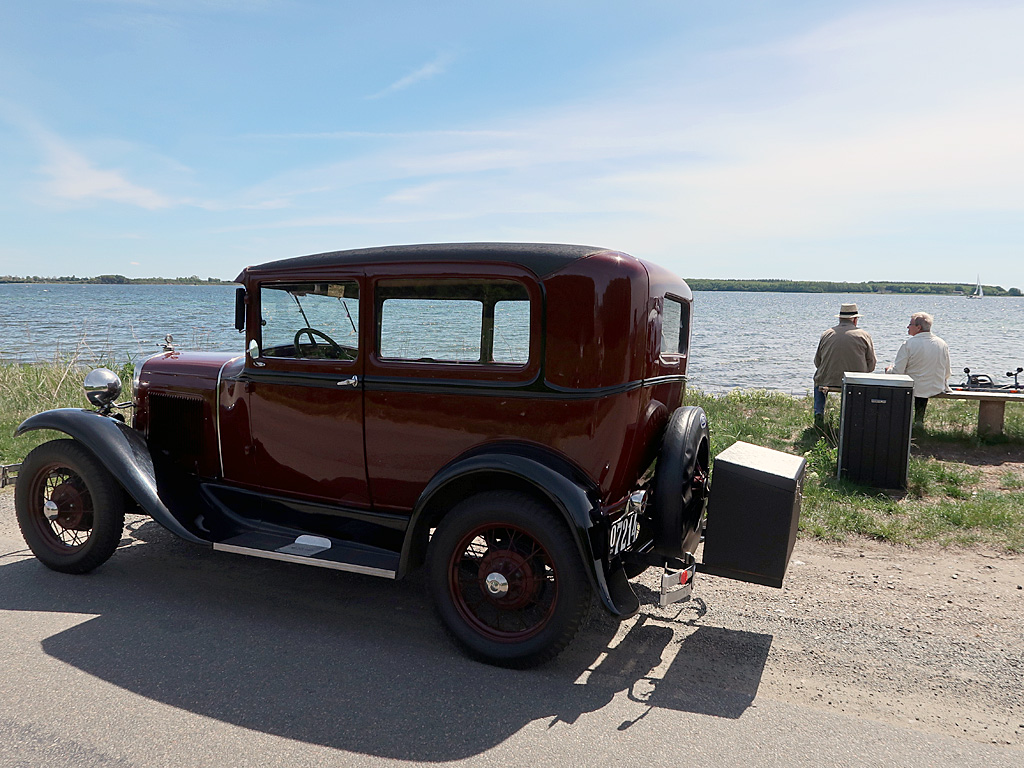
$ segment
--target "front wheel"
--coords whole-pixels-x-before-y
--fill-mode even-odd
[[[56,571],[79,574],[91,571],[109,559],[120,543],[124,525],[124,503],[121,489],[111,475],[87,449],[73,440],[62,439],[44,443],[29,453],[19,470],[15,492],[16,516],[25,541],[35,556],[46,566]]]
[[[472,496],[455,506],[442,520],[431,541],[428,555],[429,587],[438,612],[449,634],[473,657],[491,664],[516,668],[534,667],[555,657],[573,640],[590,609],[592,590],[578,550],[564,522],[545,505],[528,496],[513,492],[495,491]]]

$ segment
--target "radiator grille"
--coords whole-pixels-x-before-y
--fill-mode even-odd
[[[151,394],[149,398],[149,441],[151,449],[168,451],[172,457],[198,457],[202,450],[203,418],[203,402],[201,398],[177,395]]]

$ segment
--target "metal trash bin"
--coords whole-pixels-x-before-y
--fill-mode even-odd
[[[877,488],[906,488],[914,404],[913,395],[913,379],[905,375],[889,375],[846,372],[843,379],[837,475],[841,479]]]

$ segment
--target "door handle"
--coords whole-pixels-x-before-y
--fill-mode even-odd
[[[354,376],[342,381],[337,381],[337,386],[342,387],[354,387],[358,385],[358,376]]]

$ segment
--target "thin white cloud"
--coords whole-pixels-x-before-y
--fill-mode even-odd
[[[373,100],[383,98],[392,94],[406,89],[415,84],[428,80],[446,72],[452,58],[449,54],[442,54],[416,70],[394,82],[375,94],[365,97],[369,100]]]
[[[301,140],[305,139],[318,140],[382,139],[412,139],[425,137],[488,138],[498,139],[503,138],[511,138],[512,134],[508,131],[492,130],[468,130],[451,129],[445,130],[390,132],[359,131],[296,132],[290,133],[270,133],[244,134],[239,138],[248,139],[291,140]]]
[[[18,129],[37,149],[42,158],[37,170],[44,180],[38,185],[34,199],[41,204],[63,203],[88,204],[109,201],[151,210],[188,207],[216,212],[276,210],[290,207],[295,197],[323,192],[329,188],[322,185],[313,189],[290,189],[261,197],[243,192],[210,199],[180,195],[172,196],[132,181],[125,170],[106,168],[40,122],[25,110],[0,98],[0,119]],[[143,168],[151,175],[180,183],[183,177],[191,178],[193,170],[169,158],[154,154],[130,143],[109,139],[96,143],[103,148],[102,154],[132,161],[132,165]]]
[[[0,117],[19,129],[39,150],[44,158],[39,170],[46,179],[42,186],[43,192],[52,199],[77,202],[113,201],[152,210],[169,207],[174,202],[156,191],[129,181],[122,171],[101,168],[55,133],[45,127],[24,110],[5,101],[0,101]]]
[[[153,210],[169,207],[173,204],[171,200],[155,191],[128,181],[120,171],[98,168],[90,161],[54,135],[36,135],[48,158],[40,170],[50,178],[44,185],[44,189],[55,198],[80,202],[107,200]]]

